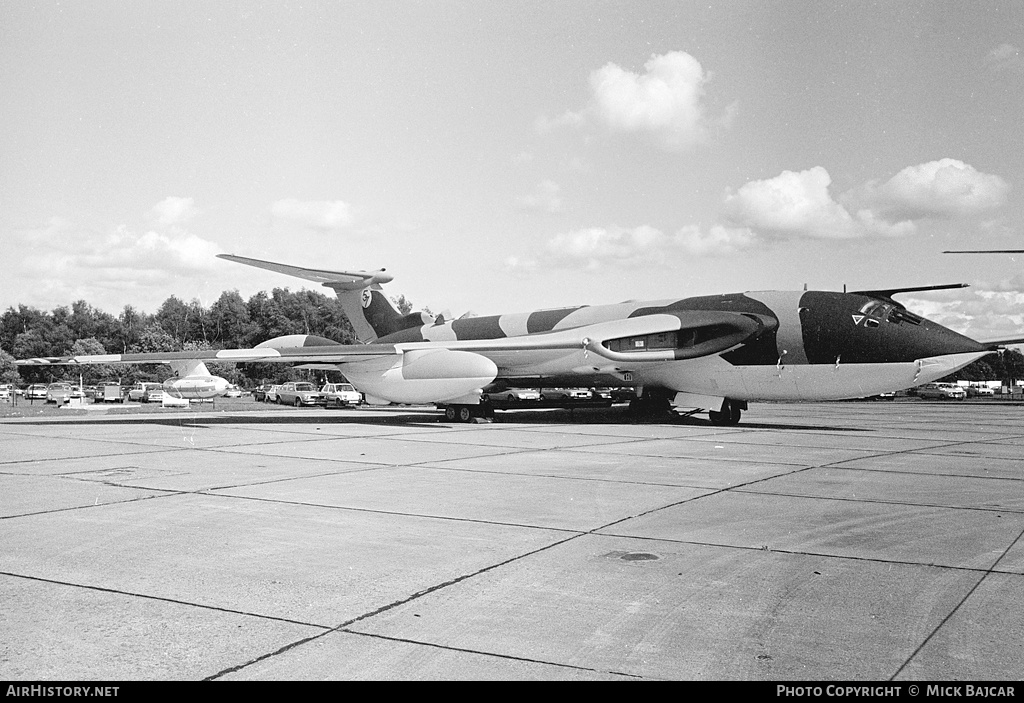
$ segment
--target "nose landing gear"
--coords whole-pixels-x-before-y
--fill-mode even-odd
[[[746,401],[741,401],[726,399],[724,400],[721,411],[709,411],[709,419],[713,425],[726,426],[738,424],[740,420],[742,411],[748,408]]]

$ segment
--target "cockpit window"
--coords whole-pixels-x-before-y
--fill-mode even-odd
[[[893,308],[887,317],[890,322],[897,323],[906,322],[915,325],[920,325],[924,319],[904,309],[898,308]]]
[[[860,307],[860,312],[868,316],[879,320],[886,319],[889,312],[893,307],[892,305],[877,301],[869,301]]]

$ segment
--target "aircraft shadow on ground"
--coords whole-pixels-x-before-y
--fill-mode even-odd
[[[79,425],[155,425],[179,427],[187,426],[248,425],[338,425],[342,424],[387,425],[403,427],[461,427],[463,423],[449,423],[440,412],[429,415],[422,412],[373,416],[359,415],[347,415],[343,412],[336,414],[283,415],[271,411],[263,415],[215,415],[197,414],[193,417],[161,417],[147,414],[131,415],[126,414],[103,418],[71,417],[67,418],[25,421],[18,424],[56,426]],[[482,426],[527,424],[538,425],[660,425],[713,427],[707,418],[697,415],[656,416],[652,417],[635,416],[625,407],[595,409],[587,408],[574,409],[518,410],[510,413],[499,411],[492,422],[483,421]],[[725,431],[748,430],[855,432],[871,432],[866,428],[825,425],[815,425],[741,421],[739,425],[721,427]]]

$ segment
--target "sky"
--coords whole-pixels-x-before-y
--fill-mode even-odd
[[[116,315],[127,305],[152,313],[170,295],[209,306],[226,289],[249,295],[276,287],[323,289],[312,283],[216,259],[220,252],[326,269],[387,269],[395,278],[385,292],[436,312],[493,314],[555,307],[760,290],[864,290],[961,283],[970,289],[901,295],[908,308],[980,340],[1024,334],[1024,255],[947,255],[946,249],[1024,248],[1024,1],[837,2],[760,0],[747,2],[453,1],[200,2],[0,0],[0,310],[21,304],[48,310],[80,300]]]

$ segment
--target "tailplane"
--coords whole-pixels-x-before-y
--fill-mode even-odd
[[[356,334],[357,340],[362,343],[369,343],[404,329],[429,323],[430,319],[422,313],[403,315],[396,310],[383,292],[381,284],[392,281],[394,277],[383,269],[375,271],[337,271],[306,268],[221,253],[218,258],[257,267],[316,282],[335,290],[338,299]]]

